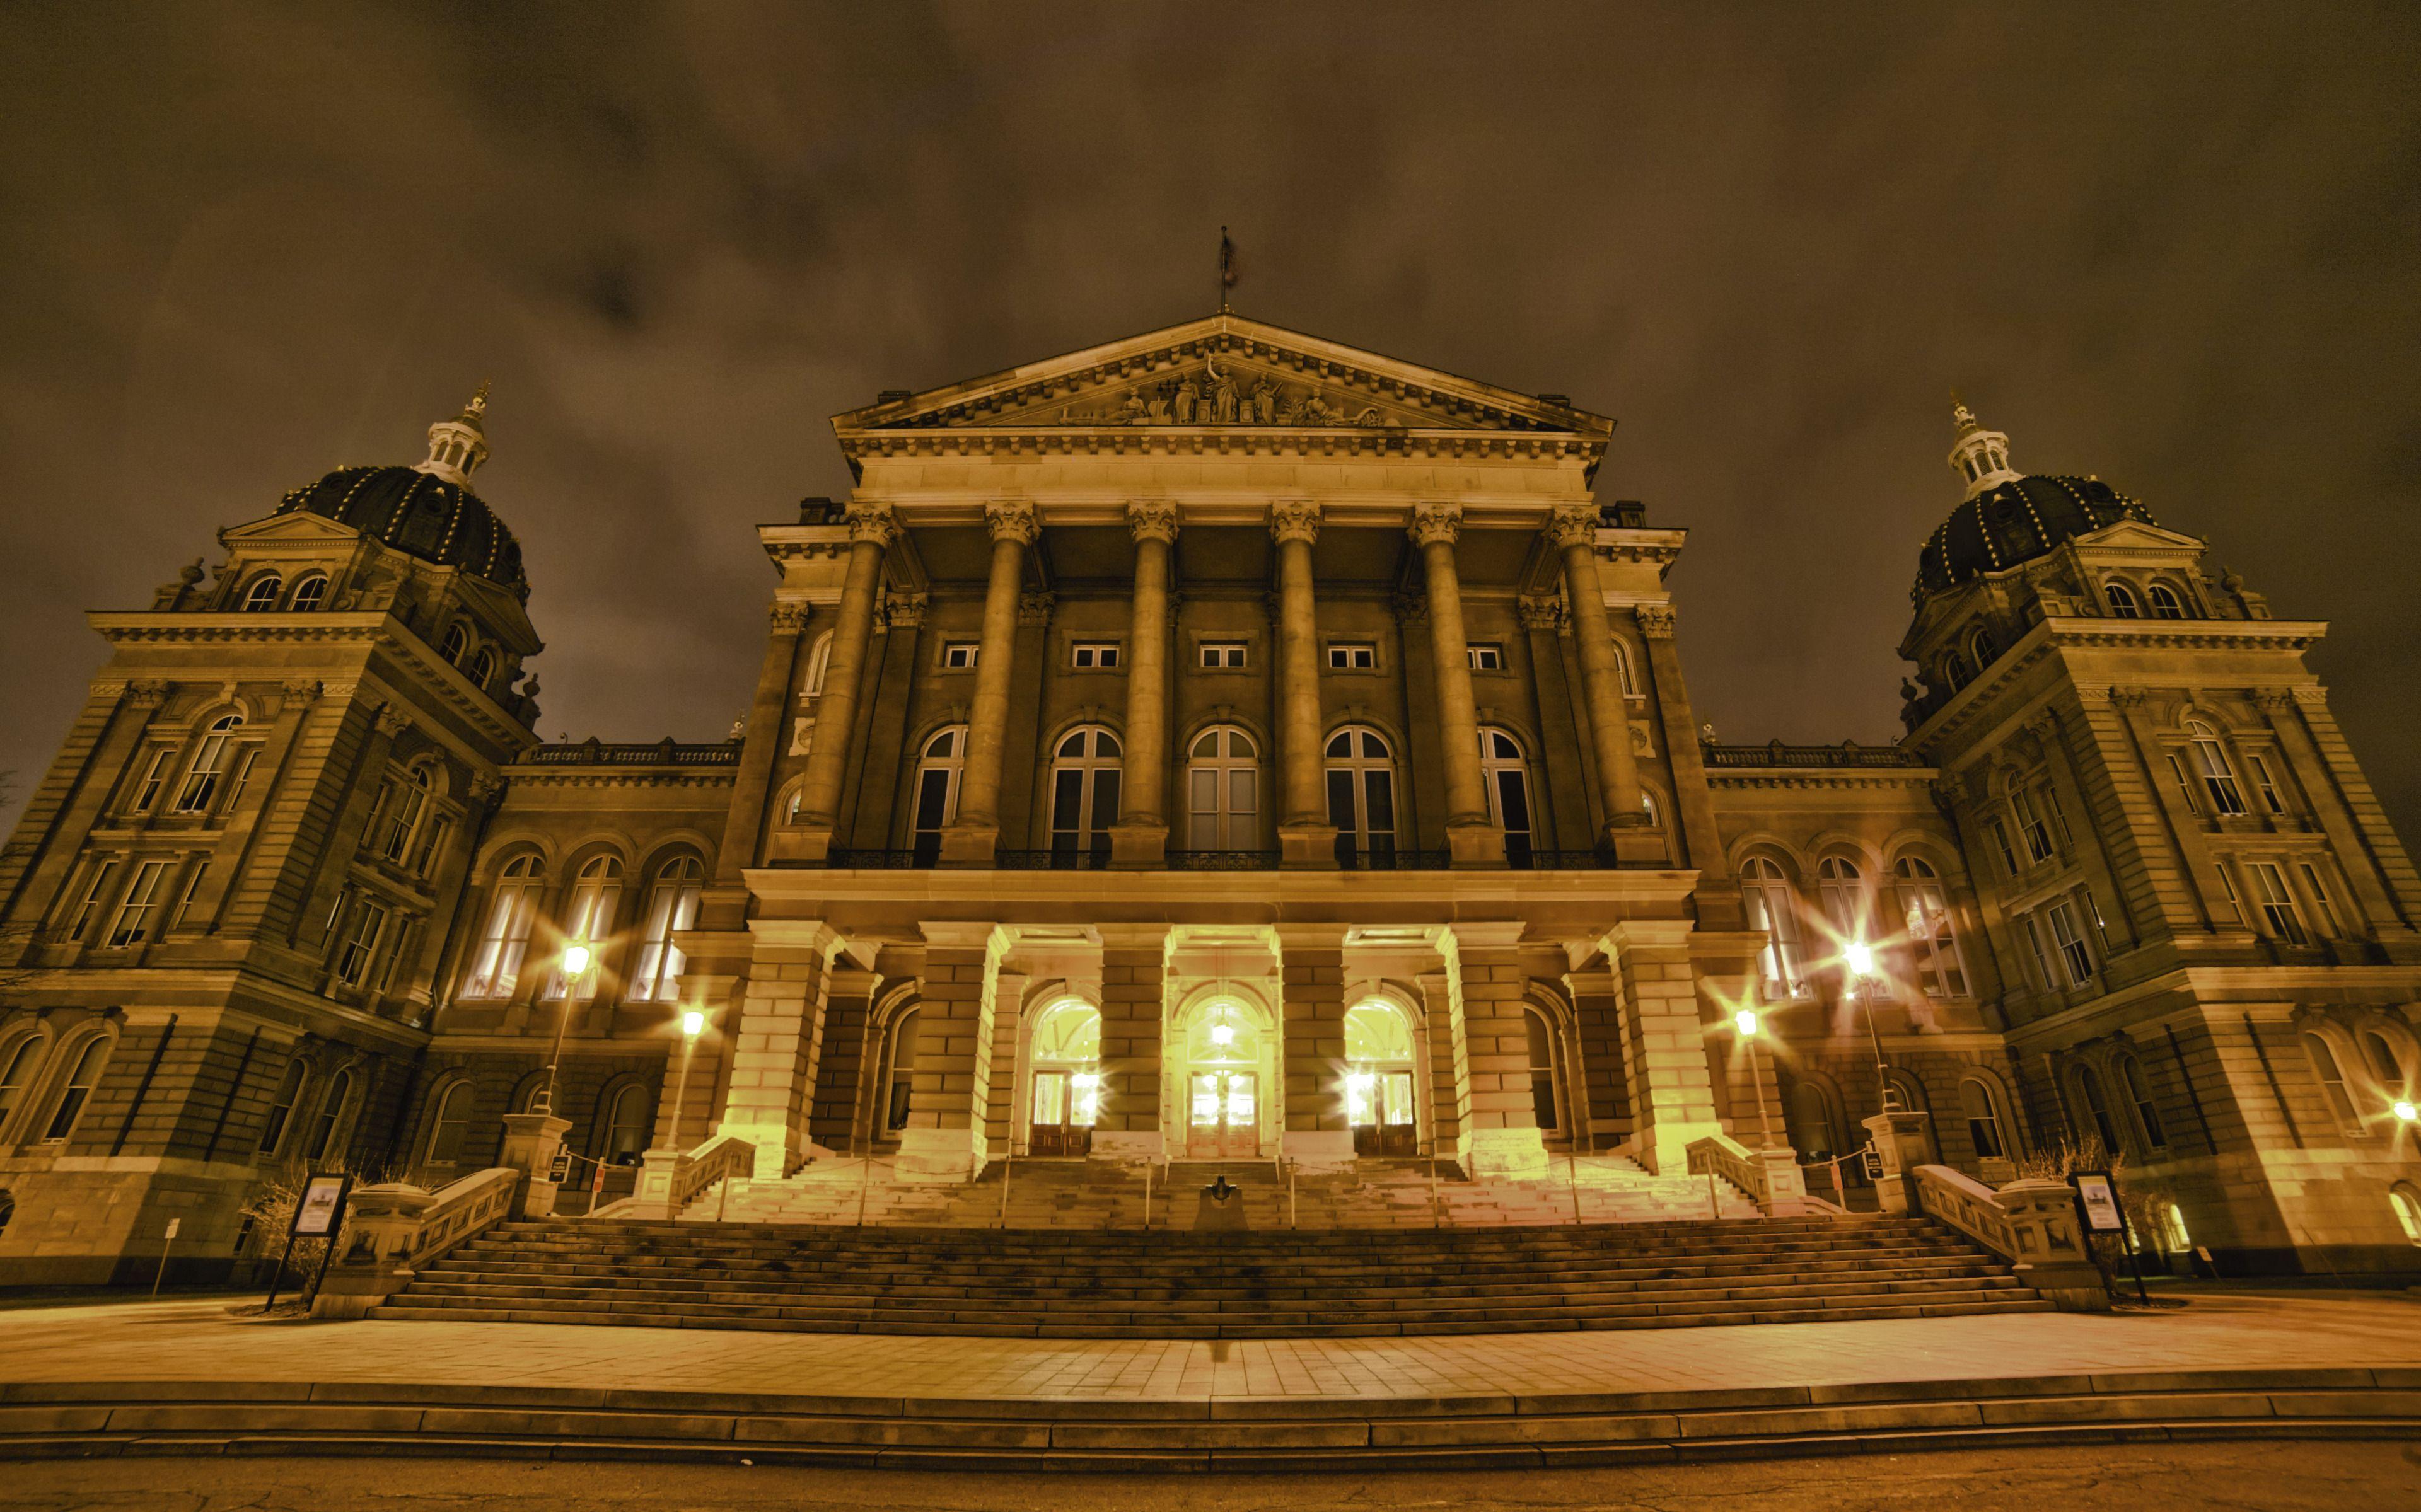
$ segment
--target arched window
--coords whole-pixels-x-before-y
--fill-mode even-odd
[[[1520,745],[1507,732],[1492,727],[1483,727],[1477,732],[1483,781],[1491,822],[1503,833],[1507,862],[1511,867],[1525,868],[1532,865],[1534,825],[1527,772]]]
[[[678,992],[678,979],[685,969],[685,955],[672,938],[674,932],[694,927],[704,878],[701,864],[696,857],[684,855],[663,864],[656,874],[648,897],[642,938],[633,965],[627,996],[633,1001],[673,1001]]]
[[[1397,825],[1394,798],[1394,774],[1390,749],[1384,738],[1367,727],[1354,726],[1336,731],[1327,741],[1323,755],[1330,824],[1337,830],[1336,852],[1340,866],[1391,867],[1394,864]]]
[[[1613,643],[1620,689],[1626,698],[1641,696],[1641,689],[1634,675],[1632,658],[1627,645],[1617,635]]]
[[[834,637],[834,631],[826,631],[816,639],[810,651],[801,694],[806,697],[818,697],[822,693],[828,670]]]
[[[2409,1242],[2421,1247],[2421,1192],[2407,1184],[2399,1183],[2389,1191],[2391,1206]]]
[[[1525,1006],[1523,1015],[1534,1118],[1540,1130],[1552,1133],[1562,1130],[1554,1032],[1546,1015],[1535,1006]]]
[[[884,1100],[881,1129],[893,1134],[908,1126],[917,1058],[920,1008],[909,1008],[896,1019],[891,1030],[883,1080]]]
[[[482,648],[474,659],[469,674],[470,680],[484,690],[489,688],[493,678],[497,665],[496,656],[492,649]]]
[[[1780,865],[1768,857],[1752,855],[1742,865],[1742,876],[1747,927],[1767,933],[1768,941],[1760,953],[1761,975],[1769,1000],[1797,998],[1804,993],[1799,929],[1790,886]]]
[[[1959,1091],[1961,1113],[1965,1120],[1972,1146],[1978,1160],[2007,1159],[2008,1151],[2002,1111],[2002,1099],[1998,1088],[1979,1076],[1970,1075],[1960,1082]]]
[[[2197,772],[2203,782],[2207,797],[2214,812],[2221,815],[2242,815],[2246,809],[2238,782],[2216,731],[2208,724],[2198,720],[2188,720],[2185,725]]]
[[[457,1080],[439,1093],[431,1116],[424,1161],[430,1166],[451,1167],[461,1162],[475,1095],[472,1084],[467,1080]]]
[[[533,853],[515,858],[500,873],[484,927],[461,995],[473,999],[509,998],[518,980],[543,883],[539,871],[539,858]]]
[[[176,812],[199,813],[207,811],[218,790],[233,734],[243,723],[242,715],[230,713],[213,721],[198,742],[177,800]]]
[[[1946,680],[1954,690],[1962,689],[1972,680],[1973,673],[1964,656],[1954,651],[1946,658],[1945,668]]]
[[[1343,1019],[1346,1067],[1345,1092],[1349,1124],[1354,1130],[1355,1154],[1367,1157],[1409,1157],[1418,1153],[1414,1107],[1414,1047],[1406,1015],[1391,1003],[1371,1000],[1348,1009]]]
[[[470,646],[470,633],[465,624],[458,620],[447,627],[441,641],[440,653],[444,660],[449,663],[459,666]]]
[[[652,1099],[648,1085],[633,1082],[617,1090],[606,1111],[604,1141],[599,1157],[607,1164],[625,1166],[639,1164],[651,1136],[653,1116]]]
[[[1804,1077],[1790,1083],[1787,1114],[1790,1142],[1804,1161],[1811,1163],[1833,1160],[1841,1148],[1838,1122],[1831,1096],[1821,1083]]]
[[[319,1165],[336,1146],[338,1133],[345,1121],[351,1094],[353,1078],[350,1070],[338,1072],[332,1080],[321,1099],[311,1135],[305,1148],[305,1160],[314,1166]]]
[[[277,609],[282,590],[282,579],[274,572],[264,574],[253,582],[246,594],[242,608],[247,612],[268,612]]]
[[[2396,1050],[2384,1034],[2376,1028],[2363,1031],[2361,1042],[2382,1089],[2391,1101],[2405,1095],[2407,1088],[2407,1079]]]
[[[289,610],[303,612],[314,611],[320,608],[325,598],[329,584],[328,576],[319,573],[312,573],[305,576],[296,583],[288,600]]]
[[[2148,1148],[2165,1148],[2167,1142],[2158,1108],[2142,1068],[2134,1056],[2121,1057],[2118,1063],[2120,1078],[2136,1116],[2137,1125],[2145,1137]]]
[[[1989,666],[1996,658],[1998,653],[1994,639],[1987,629],[1979,627],[1972,634],[1968,642],[1968,651],[1979,670]]]
[[[1091,1130],[1098,1119],[1101,1038],[1101,1013],[1092,1005],[1071,997],[1049,1005],[1034,1021],[1028,1044],[1030,1081],[1028,1148],[1035,1155],[1082,1155],[1089,1152]]]
[[[1963,965],[1940,877],[1929,862],[1916,856],[1903,856],[1894,868],[1912,979],[1929,997],[1963,997],[1969,994]]]
[[[108,1041],[105,1036],[96,1035],[81,1049],[69,1073],[43,1137],[44,1143],[62,1143],[70,1136],[96,1084],[108,1051]]]
[[[422,766],[410,769],[400,783],[390,783],[380,805],[380,819],[376,853],[387,861],[400,865],[410,856],[427,813],[432,783],[429,768]]]
[[[2133,591],[2122,583],[2113,581],[2105,585],[2105,592],[2111,616],[2117,618],[2134,619],[2142,617],[2141,606]]]
[[[0,1146],[8,1143],[11,1115],[21,1104],[43,1058],[43,1043],[39,1037],[28,1036],[7,1052],[5,1059],[0,1059]]]
[[[2163,619],[2180,619],[2186,616],[2184,607],[2179,595],[2165,584],[2155,582],[2148,586],[2148,596],[2152,617]]]
[[[290,1060],[265,1119],[258,1147],[261,1154],[274,1155],[279,1150],[301,1099],[307,1074],[305,1064],[299,1059]]]
[[[589,963],[576,980],[567,981],[559,968],[551,980],[546,996],[586,1001],[595,995],[601,970],[602,945],[612,932],[617,912],[623,868],[618,857],[600,854],[585,864],[575,878],[562,918],[562,935],[567,943],[584,943],[590,947]]]
[[[1204,730],[1190,746],[1187,772],[1190,849],[1208,851],[1244,851],[1258,849],[1260,836],[1257,799],[1257,750],[1252,739],[1237,726],[1222,725]]]
[[[2306,1032],[2301,1037],[2332,1113],[2345,1133],[2353,1134],[2361,1131],[2362,1118],[2350,1094],[2342,1070],[2331,1047],[2318,1033]]]
[[[1063,736],[1054,752],[1051,810],[1052,850],[1054,861],[1070,861],[1087,852],[1097,860],[1107,860],[1111,828],[1118,818],[1121,747],[1116,736],[1102,726],[1084,726]]]
[[[938,857],[944,829],[954,822],[966,748],[965,726],[953,726],[938,732],[928,740],[922,752],[912,810],[914,849],[919,865],[931,865]]]
[[[1860,868],[1851,860],[1835,854],[1823,857],[1819,864],[1819,882],[1823,910],[1844,948],[1852,942],[1870,943],[1874,933],[1867,887]]]
[[[2104,1159],[2114,1159],[2124,1153],[2124,1147],[2109,1110],[2107,1099],[2099,1075],[2091,1067],[2080,1065],[2074,1068],[2071,1078],[2072,1084],[2078,1093],[2090,1122],[2089,1128],[2079,1128],[2080,1140],[2086,1136],[2098,1137]]]

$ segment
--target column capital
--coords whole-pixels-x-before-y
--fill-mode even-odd
[[[843,517],[851,542],[869,541],[887,548],[901,531],[895,510],[889,503],[881,501],[851,502]]]
[[[1517,598],[1517,619],[1523,629],[1531,631],[1560,631],[1566,627],[1566,616],[1563,603],[1559,596],[1553,594],[1523,594]]]
[[[1047,626],[1055,608],[1055,594],[1048,590],[1028,591],[1021,595],[1018,622],[1022,628],[1034,628]]]
[[[1560,551],[1576,546],[1593,547],[1600,523],[1599,511],[1587,503],[1571,503],[1558,506],[1553,510],[1543,531],[1552,544]]]
[[[1270,528],[1274,538],[1279,542],[1299,541],[1308,544],[1316,541],[1321,520],[1320,506],[1312,500],[1282,501],[1273,505],[1270,513]]]
[[[281,693],[286,706],[306,706],[316,702],[321,697],[322,688],[318,679],[304,678],[289,680],[282,684]]]
[[[929,607],[929,595],[919,592],[887,592],[883,597],[882,614],[884,623],[893,628],[914,628],[922,625]]]
[[[170,686],[166,681],[156,679],[136,679],[124,685],[124,693],[127,702],[138,709],[149,709],[161,707],[168,697]]]
[[[1676,612],[1671,604],[1641,604],[1634,607],[1634,616],[1643,635],[1651,639],[1673,639],[1676,635]]]
[[[985,505],[985,516],[990,537],[994,541],[1013,539],[1023,545],[1030,545],[1039,536],[1039,522],[1034,506],[1023,501],[993,501]]]
[[[800,602],[776,600],[769,607],[769,618],[773,633],[797,635],[804,632],[812,613],[811,605]]]
[[[1454,544],[1459,537],[1462,517],[1461,506],[1451,503],[1423,503],[1414,507],[1407,531],[1415,543],[1424,547],[1435,543]]]
[[[410,727],[412,722],[406,710],[395,704],[385,704],[379,709],[375,716],[375,726],[378,732],[392,739]]]
[[[1173,542],[1179,529],[1179,510],[1175,502],[1168,500],[1139,500],[1130,502],[1125,510],[1131,537],[1138,543],[1148,540]]]

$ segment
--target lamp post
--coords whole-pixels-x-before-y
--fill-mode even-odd
[[[558,1022],[546,1070],[546,1080],[539,1098],[534,1099],[533,1111],[552,1115],[559,1064],[572,995],[579,979],[586,974],[593,957],[592,949],[585,940],[576,939],[565,946],[560,958],[560,967],[564,979],[564,995],[558,1010]]]
[[[680,1027],[683,1038],[682,1056],[667,1138],[667,1146],[676,1151],[679,1148],[679,1130],[685,1104],[686,1089],[695,1043],[705,1025],[705,1015],[700,1011],[691,1008],[680,1015]]]
[[[1875,1055],[1881,1110],[1885,1113],[1898,1111],[1898,1099],[1886,1073],[1886,1066],[1880,1041],[1869,984],[1874,976],[1875,958],[1871,947],[1862,940],[1853,938],[1844,949],[1843,958],[1849,969],[1851,992],[1864,1009]]]
[[[1761,1148],[1770,1148],[1773,1145],[1770,1115],[1766,1099],[1763,1075],[1757,1051],[1761,1021],[1756,1010],[1743,1007],[1734,1014],[1734,1026],[1750,1058],[1760,1122]]]

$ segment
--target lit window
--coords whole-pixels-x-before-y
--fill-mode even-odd
[[[217,789],[233,731],[242,725],[241,715],[229,714],[212,723],[197,745],[175,806],[178,813],[206,812]]]
[[[1114,643],[1077,643],[1072,649],[1072,665],[1078,669],[1113,669],[1119,665],[1119,647]]]
[[[172,865],[168,860],[148,860],[139,864],[136,873],[118,908],[110,930],[108,943],[115,948],[140,943],[150,937],[152,930],[152,916],[158,905],[158,895]]]
[[[1804,994],[1796,912],[1790,887],[1780,866],[1768,857],[1755,856],[1744,862],[1742,874],[1747,928],[1764,932],[1769,938],[1760,954],[1761,974],[1769,999],[1792,999]]]
[[[976,666],[980,645],[973,642],[951,642],[944,647],[943,664],[947,669],[961,670],[972,669]]]
[[[1842,943],[1868,941],[1872,935],[1867,896],[1862,871],[1851,862],[1840,856],[1825,856],[1819,864],[1820,896],[1826,915]]]
[[[2302,945],[2307,943],[2307,935],[2298,908],[2290,893],[2284,874],[2274,863],[2256,860],[2248,864],[2262,918],[2270,933],[2289,945]]]
[[[2421,1196],[2407,1187],[2399,1186],[2390,1191],[2391,1205],[2402,1229],[2411,1243],[2421,1247]]]
[[[243,602],[245,612],[262,612],[273,611],[277,607],[282,589],[282,581],[277,574],[270,573],[258,578],[250,585]]]
[[[1394,809],[1394,772],[1389,745],[1379,733],[1360,726],[1336,731],[1327,741],[1323,757],[1330,824],[1337,831],[1336,852],[1340,866],[1392,867],[1396,851],[1396,822]]]
[[[1246,645],[1240,642],[1205,642],[1200,647],[1200,665],[1206,669],[1229,670],[1241,669],[1246,666]]]
[[[2142,617],[2141,606],[2132,589],[2120,583],[2113,582],[2106,585],[2106,594],[2112,617],[2132,619]]]
[[[1376,647],[1369,643],[1331,643],[1328,648],[1330,668],[1343,670],[1368,670],[1376,668]]]
[[[1914,980],[1928,996],[1963,997],[1968,994],[1963,967],[1940,878],[1930,864],[1918,857],[1904,857],[1896,865],[1895,873]]]
[[[509,863],[501,874],[461,995],[473,999],[508,998],[516,985],[534,920],[536,906],[543,884],[536,854],[525,854]]]
[[[2183,605],[2178,594],[2164,584],[2155,583],[2148,587],[2148,596],[2153,618],[2179,619],[2186,617]]]
[[[2214,813],[2225,816],[2244,814],[2246,809],[2238,783],[2215,731],[2201,721],[2188,721],[2186,726],[2194,760]]]
[[[1190,830],[1188,843],[1193,850],[1210,851],[1242,851],[1257,849],[1259,844],[1257,792],[1259,772],[1256,744],[1245,732],[1233,726],[1216,726],[1198,735],[1190,748],[1186,776]]]
[[[601,973],[602,944],[612,932],[617,919],[623,866],[618,859],[610,855],[599,855],[585,864],[576,876],[563,914],[561,933],[565,941],[584,943],[590,947],[589,963],[576,979],[567,979],[558,969],[551,978],[545,995],[549,999],[568,996],[583,1002],[593,997]]]
[[[694,928],[702,885],[702,865],[696,858],[683,855],[661,866],[651,888],[642,939],[633,968],[628,995],[634,1000],[672,1001],[678,993],[678,979],[686,967],[685,955],[672,938],[674,932]]]
[[[1501,647],[1492,644],[1473,644],[1466,647],[1468,662],[1471,670],[1492,672],[1502,671],[1504,665]]]
[[[305,612],[318,610],[324,599],[330,582],[325,575],[315,573],[305,577],[295,585],[287,606],[292,611]]]

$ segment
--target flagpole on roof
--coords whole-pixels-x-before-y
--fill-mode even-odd
[[[1227,292],[1237,281],[1234,267],[1234,248],[1228,235],[1228,228],[1223,225],[1219,253],[1220,294],[1219,312],[1224,315],[1231,313]]]

